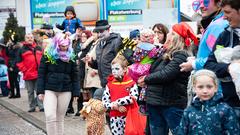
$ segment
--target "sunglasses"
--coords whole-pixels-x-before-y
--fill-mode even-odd
[[[192,5],[193,10],[196,12],[200,9],[201,4],[205,5],[204,6],[204,7],[208,7],[208,6],[210,2],[210,0],[197,0],[193,2]]]

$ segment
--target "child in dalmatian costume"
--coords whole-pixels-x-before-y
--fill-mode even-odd
[[[110,125],[111,131],[113,135],[124,135],[125,124],[127,111],[130,104],[134,103],[133,102],[132,98],[133,98],[137,99],[138,95],[138,88],[136,84],[131,78],[131,77],[126,74],[127,69],[127,65],[128,63],[124,56],[120,55],[118,55],[112,62],[111,69],[112,67],[112,75],[109,76],[108,81],[106,88],[104,92],[102,100],[105,107],[109,110],[110,110]]]

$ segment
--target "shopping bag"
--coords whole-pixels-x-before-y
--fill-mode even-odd
[[[132,97],[133,103],[133,104],[129,106],[129,107],[126,118],[125,133],[124,135],[145,135],[146,120],[146,116],[141,115],[139,112],[139,107],[135,99],[133,98]]]

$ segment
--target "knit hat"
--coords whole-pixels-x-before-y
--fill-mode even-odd
[[[144,29],[142,30],[141,30],[140,34],[140,38],[141,42],[145,42],[153,44],[154,42],[154,34],[153,30],[149,29]]]
[[[131,39],[138,37],[140,37],[140,31],[138,29],[134,29],[136,30],[131,31],[129,37]]]
[[[196,36],[191,28],[187,23],[182,22],[174,25],[173,24],[172,30],[178,34],[183,38],[184,38],[186,46],[190,46],[191,44],[191,40],[193,41],[195,45],[198,45],[198,40]]]
[[[102,96],[103,96],[104,89],[101,88],[97,89],[94,93],[93,98],[95,99],[102,100]]]

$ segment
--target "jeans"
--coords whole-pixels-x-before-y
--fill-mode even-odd
[[[4,96],[8,96],[9,92],[7,85],[7,81],[2,81],[0,82],[2,94]]]
[[[168,135],[169,129],[171,130],[172,134],[176,134],[176,130],[178,127],[180,123],[182,117],[183,111],[184,110],[176,107],[167,106],[163,106],[157,105],[158,106],[147,104],[147,106],[149,113],[149,119],[150,129],[151,135]]]

